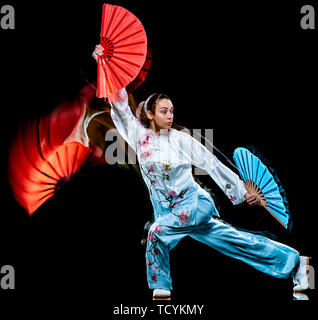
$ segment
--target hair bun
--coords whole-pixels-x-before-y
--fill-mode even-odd
[[[143,101],[139,103],[137,108],[136,111],[136,115],[139,120],[140,120],[140,116],[144,109],[145,101]]]

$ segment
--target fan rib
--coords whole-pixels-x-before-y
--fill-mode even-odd
[[[42,185],[50,185],[55,186],[56,184],[57,183],[53,183],[41,181],[40,182],[36,182]]]
[[[269,203],[268,202],[268,206],[275,209],[279,210],[282,210],[282,206],[276,205],[273,201]],[[282,213],[280,211],[278,212]],[[284,211],[284,208],[283,209]]]
[[[74,174],[75,164],[78,156],[79,146],[77,145],[75,153],[73,160],[72,167],[72,174]]]
[[[117,81],[119,84],[119,86],[123,88],[124,86],[124,85],[120,78],[118,77],[116,72],[114,72],[114,71],[110,64],[108,64],[108,68],[111,70],[114,77]],[[113,60],[112,63],[116,65]],[[111,91],[110,93],[116,93],[112,91]]]
[[[274,214],[269,208],[265,207],[264,207],[276,220],[286,228],[287,227],[285,223]]]
[[[276,186],[273,186],[271,189],[267,190],[263,190],[264,194],[269,194],[275,191],[276,190]]]
[[[105,29],[106,15],[107,17],[106,12],[106,6],[108,5],[105,5],[105,10],[103,16],[103,20],[105,20],[103,24],[102,22],[103,27],[102,31],[103,30],[102,34],[104,36],[108,34],[110,26],[112,25],[112,22],[115,16],[116,12],[116,10],[115,9],[108,6],[110,8],[111,14],[110,18],[107,25],[106,30],[104,30]]]
[[[249,176],[245,161],[247,160],[245,159],[243,154],[242,153],[242,157],[244,169],[246,175],[249,180],[251,180]]]
[[[120,51],[116,50],[116,54],[119,54],[130,55],[143,57],[145,55],[142,53],[134,52],[124,51]],[[137,64],[134,65],[138,66],[138,68],[140,68],[142,67]],[[131,61],[130,64],[133,64]],[[115,57],[118,58],[118,56]]]
[[[140,33],[143,33],[143,31],[144,30],[141,29],[137,30],[137,31],[126,36],[120,39],[116,40],[116,48],[120,47],[117,45],[124,41]],[[146,42],[144,41],[142,42],[140,43],[142,43]]]
[[[104,4],[102,10],[102,17],[101,30],[104,31],[105,20],[106,4]],[[102,31],[100,35],[101,39],[102,41],[103,33]]]
[[[56,158],[58,162],[59,166],[60,169],[61,167],[62,173],[62,178],[64,176],[65,178],[65,172],[64,172],[62,164],[59,156],[58,152],[56,152]]]
[[[252,158],[251,161],[251,172],[252,180],[253,182],[255,177],[254,176],[254,162]]]
[[[117,39],[115,38],[119,36],[117,35],[123,32],[126,28],[120,30],[119,29],[118,26],[120,26],[124,20],[128,15],[130,14],[126,11],[119,20],[117,24],[115,25],[117,26],[113,26],[112,30],[109,31],[108,37],[112,39]],[[133,24],[136,21],[132,21],[129,25]],[[118,34],[113,34],[115,33],[113,32],[118,31],[119,30],[119,31]]]
[[[66,161],[65,160],[65,155],[64,158],[64,162],[66,162],[66,171],[67,177],[70,177],[70,173],[69,168],[70,170],[68,160],[69,159],[68,156],[68,146],[66,145],[64,149],[65,149]]]
[[[106,96],[114,93],[114,91],[112,87],[110,86],[112,86],[112,82],[109,81],[109,78],[108,73],[106,67],[107,69],[107,65],[106,65],[102,67],[103,73],[104,71],[105,79],[105,94]],[[108,93],[107,91],[108,88]]]
[[[46,173],[41,170],[36,169],[36,170],[48,178],[52,179],[53,180],[57,181],[59,180],[55,178]]]
[[[133,76],[128,70],[124,68],[120,65],[114,61],[111,62],[118,68],[125,73],[130,77],[132,78]],[[115,57],[119,60],[125,60],[123,59],[118,59],[118,57]]]
[[[257,180],[259,169],[260,163],[258,162],[257,161],[257,165],[255,177]],[[259,183],[260,182],[256,181],[257,185],[259,185]]]
[[[273,201],[278,200],[276,201],[281,201],[282,199],[282,197],[278,195],[276,196],[270,195],[266,195],[266,198]]]
[[[120,61],[124,62],[137,68],[139,68],[141,67],[137,64],[133,63],[133,62],[123,58],[117,57],[119,56],[115,56],[113,57],[116,61],[116,59]],[[127,70],[123,68],[123,70],[126,70],[123,72],[127,72]],[[133,75],[129,75],[132,77],[133,77]],[[117,67],[117,64],[116,65]]]
[[[266,172],[265,169],[262,174],[259,182],[258,185],[261,186],[262,181]]]
[[[49,193],[34,201],[35,204],[39,204],[37,203],[41,202],[43,203],[45,201],[42,201],[46,198],[49,198],[53,196],[55,193],[56,192],[51,192],[53,193]],[[37,205],[33,205],[32,207],[38,207]]]
[[[33,193],[42,193],[47,192],[51,190],[55,190],[55,187],[51,187],[41,190],[33,191]]]
[[[119,46],[116,44],[116,52],[118,52],[117,49],[126,47],[142,44],[146,42],[142,41],[139,41],[137,42],[130,43],[124,44],[123,44]]]
[[[118,31],[116,35],[116,33],[112,35],[112,38],[115,39],[121,34],[125,32],[127,30],[135,23],[137,22],[134,20],[132,21],[122,29],[121,30],[117,30]],[[117,29],[113,29],[115,30]]]
[[[264,181],[264,185],[260,185],[261,189],[264,190],[273,180],[273,178],[272,177],[268,177],[268,179],[265,183]]]
[[[57,172],[55,168],[49,161],[45,160],[46,164],[49,165],[50,169],[52,169],[52,170],[56,175],[56,176],[60,178],[61,177],[60,173]],[[52,180],[53,178],[56,182],[57,181],[60,179],[56,179],[52,177]]]
[[[268,208],[271,208],[271,210],[276,211],[278,217],[280,217],[282,219],[287,219],[288,215],[287,214],[283,209],[279,207],[272,206]]]
[[[252,158],[250,154],[247,155],[248,167],[250,178],[253,182],[253,172],[252,167],[253,163]]]

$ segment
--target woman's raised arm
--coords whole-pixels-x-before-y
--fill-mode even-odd
[[[145,129],[139,121],[134,115],[131,110],[128,103],[128,95],[125,88],[124,88],[111,97],[111,112],[111,116],[114,123],[117,129],[120,134],[134,150],[136,153],[137,149],[137,141],[138,137]],[[96,45],[93,53],[92,54],[93,58],[98,62],[98,56],[102,56],[104,48],[101,44]]]
[[[128,103],[128,95],[125,88],[118,92],[112,100],[111,105],[111,116],[114,123],[116,127],[120,134],[134,150],[137,153],[137,146],[138,138],[146,129],[133,114],[130,107]]]

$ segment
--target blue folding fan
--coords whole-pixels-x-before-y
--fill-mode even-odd
[[[261,200],[261,205],[279,222],[286,228],[290,228],[289,223],[290,218],[287,200],[283,193],[282,196],[282,188],[271,173],[268,168],[264,165],[262,161],[248,150],[244,148],[237,148],[234,152],[234,160],[238,170],[245,184],[246,189],[250,193],[257,193]]]

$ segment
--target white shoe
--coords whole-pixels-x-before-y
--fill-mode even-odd
[[[293,299],[296,300],[309,300],[309,298],[306,294],[294,292],[293,295]]]
[[[170,290],[164,289],[154,289],[153,292],[153,299],[156,300],[170,300],[171,293]]]
[[[300,262],[299,267],[293,279],[294,289],[293,287],[294,292],[297,292],[307,290],[309,287],[309,258],[304,256],[300,256]]]

